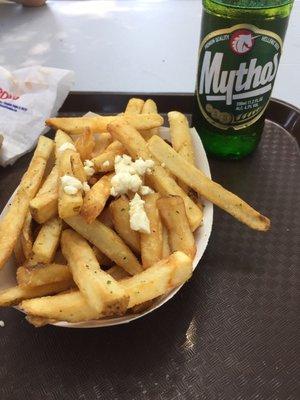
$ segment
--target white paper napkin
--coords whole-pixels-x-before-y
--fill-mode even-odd
[[[46,132],[49,128],[45,127],[45,119],[55,115],[63,103],[74,81],[74,71],[38,66],[36,66],[16,70],[11,72],[1,67],[0,68],[0,132],[4,138],[2,146],[0,150],[0,165],[3,166],[14,163],[19,157],[33,148],[37,141],[38,137]]]

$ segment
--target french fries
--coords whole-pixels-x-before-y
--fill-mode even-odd
[[[59,244],[60,236],[62,228],[62,220],[56,217],[55,217],[44,224],[39,232],[37,237],[33,245],[32,249],[33,259],[38,263],[46,263],[44,264],[50,263],[53,261],[57,248]]]
[[[25,261],[25,257],[23,251],[20,235],[19,238],[18,238],[14,248],[14,254],[17,266],[22,265]]]
[[[58,212],[58,181],[59,175],[57,166],[54,166],[43,184],[37,194],[30,202],[29,208],[33,219],[40,224],[41,224],[52,218],[56,216]]]
[[[19,286],[24,287],[35,287],[53,283],[58,282],[67,281],[72,282],[72,275],[68,266],[67,265],[52,263],[54,264],[37,265],[33,267],[22,266],[17,269],[17,281]]]
[[[100,269],[98,262],[94,254],[92,249],[84,239],[78,234],[71,230],[65,230],[62,235],[61,244],[63,254],[67,260],[72,272],[73,278],[79,289],[91,307],[100,314],[111,313],[118,315],[124,314],[127,308],[129,298],[122,287],[108,274]]]
[[[120,283],[126,291],[126,292],[130,297],[128,308],[134,307],[136,305],[140,304],[164,294],[175,287],[181,285],[191,277],[192,273],[192,260],[182,252],[175,252],[167,258],[160,261],[141,273],[127,279],[120,281]]]
[[[119,235],[124,241],[136,254],[140,254],[140,236],[138,232],[132,230],[130,226],[129,209],[129,201],[126,196],[122,196],[117,199],[111,202],[110,207],[111,214],[113,222],[113,225],[116,231]]]
[[[144,104],[141,113],[144,114],[148,114],[153,113],[157,114],[157,107],[155,102],[151,99],[147,99]],[[151,128],[153,129],[145,130],[140,132],[142,136],[143,136],[145,140],[149,140],[153,135],[159,135],[159,128]]]
[[[117,155],[121,155],[125,153],[125,149],[123,145],[118,141],[113,141],[102,154],[92,159],[93,164],[94,162],[94,167],[97,172],[106,172],[114,170],[114,164],[115,158]]]
[[[36,297],[44,296],[57,293],[68,289],[73,286],[73,281],[68,280],[64,281],[57,282],[35,287],[25,287],[17,286],[6,289],[0,292],[0,307],[12,306],[20,303],[24,299],[28,299]]]
[[[102,266],[109,267],[112,263],[112,261],[103,253],[94,245],[93,244],[92,248],[98,262],[100,266]],[[123,270],[122,267],[121,269]]]
[[[168,257],[171,253],[170,247],[169,245],[169,241],[168,232],[165,226],[163,225],[162,235],[163,239],[163,243],[162,256],[164,258]]]
[[[188,121],[184,114],[176,111],[172,111],[168,113],[168,119],[169,121],[172,146],[176,152],[182,156],[185,160],[195,166],[195,157],[193,145],[189,127]],[[181,182],[179,184],[187,193],[189,189],[187,185]]]
[[[121,280],[122,279],[130,277],[131,275],[127,273],[124,269],[116,265],[114,265],[106,271],[109,275],[110,275],[117,281]]]
[[[32,217],[30,212],[28,211],[26,215],[23,227],[20,236],[21,243],[25,259],[31,258],[30,257],[32,253],[33,242],[32,233]]]
[[[270,220],[256,211],[240,198],[234,194],[225,189],[221,186],[208,178],[198,169],[189,163],[162,139],[157,136],[153,136],[148,143],[148,147],[154,157],[165,164],[172,174],[180,179],[190,187],[194,189],[198,193],[224,210],[240,221],[252,228],[261,231],[267,231],[270,226]]]
[[[135,276],[124,279],[118,282],[130,297],[129,301],[128,308],[144,303],[157,297],[182,284],[189,279],[192,273],[192,266],[191,259],[181,252],[176,252],[166,259],[162,260],[143,272]],[[77,322],[91,320],[99,318],[99,313],[93,308],[89,304],[83,294],[78,291],[73,291],[67,293],[27,300],[25,300],[21,303],[21,307],[27,314],[45,318],[73,322]],[[108,311],[107,316],[110,315]]]
[[[193,231],[201,224],[203,215],[200,209],[178,185],[176,182],[161,165],[156,164],[151,174],[147,176],[148,179],[157,192],[163,195],[167,195],[169,194],[181,196],[185,203],[186,211],[190,225]],[[155,161],[147,146],[147,142],[145,140],[134,127],[130,126],[126,121],[120,119],[109,124],[108,131],[111,133],[115,140],[119,140],[127,150],[130,156],[135,159],[139,157],[146,159],[152,159]]]
[[[76,153],[74,150],[68,149],[64,151],[60,151],[61,146],[67,143],[73,144],[72,140],[62,131],[58,130],[55,137],[56,151],[56,157],[59,175],[60,178],[66,175],[76,177],[74,171],[72,167],[72,161],[73,159],[70,157]],[[78,192],[74,194],[67,194],[64,190],[59,179],[58,199],[58,213],[60,218],[64,218],[79,214],[83,203],[82,190],[78,190]]]
[[[81,160],[79,153],[75,152],[74,153],[70,155],[70,159],[72,172],[75,177],[81,181],[81,183],[85,182],[87,178],[84,168],[84,166]]]
[[[163,246],[162,225],[157,205],[157,202],[161,195],[154,193],[148,195],[144,197],[145,205],[145,210],[148,218],[150,222],[150,227],[151,233],[149,234],[141,233],[140,236],[141,256],[143,268],[145,269],[150,267],[157,262],[162,259]]]
[[[39,139],[37,146],[30,164],[20,183],[19,187],[6,214],[0,221],[0,268],[1,270],[10,256],[14,248],[19,236],[24,223],[27,212],[29,208],[29,203],[36,194],[42,181],[47,162],[52,152],[54,145],[52,140],[42,136]]]
[[[129,274],[133,275],[143,271],[142,267],[135,256],[129,248],[115,232],[111,229],[99,221],[96,220],[90,224],[87,224],[81,216],[74,216],[76,217],[66,218],[65,222],[86,239],[100,249],[104,254],[118,265],[126,270]]]
[[[104,175],[98,182],[94,184],[90,190],[87,193],[84,198],[83,205],[81,209],[81,215],[87,223],[92,223],[103,210],[108,199],[110,195],[111,183],[111,175]]]
[[[134,127],[139,130],[145,130],[150,129],[161,126],[163,123],[163,118],[158,114],[153,113],[149,114],[123,114],[116,116],[108,116],[86,117],[55,118],[51,118],[46,120],[47,125],[57,129],[60,129],[72,135],[77,134],[82,134],[86,128],[90,129],[92,133],[102,132],[107,131],[107,126],[113,121],[123,119]]]
[[[140,114],[143,108],[144,102],[142,99],[136,98],[131,98],[128,102],[128,103],[125,110],[125,114],[129,114],[133,115],[136,114]]]
[[[103,153],[108,146],[112,143],[112,138],[110,133],[108,132],[104,132],[98,135],[95,135],[95,147],[92,153],[91,158],[94,158],[98,156]]]
[[[157,206],[163,221],[168,230],[168,235],[170,247],[172,252],[179,251],[183,252],[192,259],[193,259],[196,253],[196,249],[195,240],[192,232],[189,225],[185,210],[184,203],[181,197],[177,196],[165,196],[157,200]]]
[[[96,144],[93,134],[89,128],[86,128],[81,136],[77,138],[75,142],[75,146],[80,156],[82,161],[87,160],[85,159],[90,159],[95,148]]]

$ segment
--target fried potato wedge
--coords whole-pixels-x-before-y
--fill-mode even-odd
[[[161,165],[157,163],[148,148],[145,140],[136,129],[123,120],[119,120],[111,123],[108,127],[109,132],[111,133],[115,140],[119,140],[125,147],[131,157],[135,159],[139,157],[146,159],[153,159],[156,163],[156,164],[151,174],[146,177],[156,191],[163,195],[178,195],[182,197],[184,201],[190,225],[193,231],[201,224],[203,215],[200,209],[178,185],[174,179]]]
[[[144,114],[148,114],[153,113],[157,114],[158,113],[156,103],[151,99],[147,99],[144,104],[141,113]],[[153,135],[159,135],[159,128],[152,128],[152,129],[140,131],[141,135],[143,136],[145,140],[149,140]]]
[[[140,130],[150,129],[161,126],[163,123],[163,118],[158,114],[152,114],[138,114],[134,115],[130,114],[121,114],[117,116],[108,116],[86,117],[53,118],[47,119],[46,124],[56,129],[60,129],[70,134],[82,134],[86,128],[90,129],[92,133],[102,132],[107,131],[107,125],[113,121],[117,120],[122,119],[126,120],[129,124]]]
[[[22,266],[17,269],[17,281],[19,286],[26,287],[35,287],[62,281],[72,281],[72,275],[68,266],[67,265],[52,263],[54,264],[39,264],[33,267]]]
[[[32,217],[30,211],[28,211],[26,215],[23,227],[20,236],[21,243],[25,259],[29,259],[32,253],[33,244],[32,223]]]
[[[176,152],[182,156],[185,160],[195,166],[195,157],[193,144],[188,121],[185,115],[179,112],[175,111],[168,112],[168,117],[170,128],[172,146]],[[187,192],[189,191],[189,187],[183,182],[179,182],[179,185]]]
[[[42,224],[48,220],[56,216],[58,212],[58,181],[59,175],[57,166],[54,166],[41,187],[37,194],[30,202],[29,208],[33,219],[40,224]]]
[[[137,98],[131,98],[128,102],[128,103],[125,110],[125,114],[129,114],[133,115],[136,114],[140,114],[142,110],[144,104],[144,100]]]
[[[102,252],[94,245],[93,244],[92,248],[98,262],[101,267],[103,266],[108,267],[112,265],[112,261]],[[123,270],[122,267],[121,269]]]
[[[68,280],[64,281],[57,282],[35,287],[25,287],[17,286],[6,289],[0,292],[0,307],[4,307],[18,304],[24,299],[28,299],[57,293],[68,289],[74,285],[73,281]]]
[[[90,242],[100,249],[104,254],[118,265],[126,270],[131,275],[137,274],[143,270],[138,260],[129,248],[115,232],[100,221],[96,220],[90,224],[87,224],[81,216],[74,216],[76,217],[66,218],[65,222],[73,228],[77,232]]]
[[[198,169],[189,163],[161,138],[157,136],[153,136],[148,143],[149,150],[159,161],[165,163],[166,167],[170,170],[172,174],[180,179],[195,191],[227,212],[240,221],[252,228],[261,231],[267,231],[270,226],[270,220],[256,211],[244,201],[234,194],[224,188],[207,177]]]
[[[30,164],[20,183],[19,187],[6,214],[0,221],[0,269],[2,268],[12,253],[21,231],[29,208],[29,203],[35,196],[40,186],[43,177],[47,162],[53,150],[54,144],[52,140],[42,136],[39,139],[37,146]]]
[[[122,196],[117,199],[111,202],[109,207],[111,212],[114,228],[116,231],[124,241],[136,254],[140,254],[140,236],[138,232],[132,230],[130,226],[129,205],[129,201],[126,196]]]
[[[127,308],[129,298],[125,293],[124,289],[118,284],[116,280],[103,270],[101,270],[93,251],[85,239],[82,238],[79,234],[69,228],[62,233],[61,245],[63,254],[67,260],[72,272],[73,278],[79,289],[86,299],[91,307],[96,310],[99,314],[112,313],[116,315],[120,315],[124,314]]]
[[[171,253],[170,247],[169,245],[169,241],[168,232],[165,226],[163,225],[162,235],[163,237],[163,244],[162,257],[164,258],[168,257]]]
[[[98,216],[103,210],[110,195],[111,183],[111,179],[112,175],[105,175],[97,181],[86,194],[84,198],[83,205],[81,209],[81,215],[87,223],[92,223]]]
[[[60,236],[62,229],[62,220],[56,217],[50,220],[49,220],[42,226],[34,243],[32,249],[33,259],[38,263],[51,263],[53,260],[60,240]]]
[[[93,134],[89,128],[86,128],[81,136],[78,137],[75,142],[75,146],[80,156],[82,161],[87,160],[85,159],[90,159],[95,148],[96,144]]]
[[[104,132],[98,135],[95,135],[95,147],[92,153],[91,158],[94,158],[98,156],[103,153],[106,149],[112,142],[113,140],[110,133],[108,132]]]
[[[114,169],[114,164],[115,158],[117,155],[121,155],[125,153],[126,151],[123,145],[118,141],[113,141],[102,154],[92,159],[93,164],[94,162],[94,167],[97,172],[106,172],[113,171]]]
[[[192,261],[188,256],[181,252],[175,252],[167,258],[160,261],[155,264],[141,273],[129,278],[120,281],[120,283],[126,291],[130,298],[128,307],[131,308],[137,305],[145,302],[164,294],[175,287],[181,285],[191,277],[192,273]]]
[[[157,205],[164,224],[167,227],[168,231],[169,242],[172,252],[179,251],[183,252],[193,260],[196,253],[196,246],[194,236],[190,228],[186,214],[184,203],[181,197],[177,196],[164,196],[157,200]]]
[[[106,271],[109,275],[110,275],[117,281],[121,280],[122,279],[130,277],[131,275],[127,273],[124,269],[116,265],[114,265]]]
[[[157,205],[157,201],[161,196],[157,193],[153,193],[143,197],[145,203],[144,207],[150,223],[150,234],[142,233],[140,235],[141,256],[143,268],[145,269],[148,268],[163,258],[162,256],[163,246],[162,226],[161,219]]]

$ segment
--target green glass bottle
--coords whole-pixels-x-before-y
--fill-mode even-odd
[[[195,107],[193,115],[193,122],[199,132],[205,148],[209,154],[222,158],[239,159],[253,152],[259,143],[264,123],[265,111],[269,101],[277,71],[282,50],[282,46],[292,6],[294,0],[203,0],[203,7],[201,37],[199,52],[199,59],[195,98]]]

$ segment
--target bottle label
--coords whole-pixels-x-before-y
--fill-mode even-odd
[[[216,127],[224,130],[231,128],[238,130],[249,126],[258,120],[264,112],[268,103],[278,68],[282,47],[282,40],[276,33],[260,29],[253,25],[245,24],[239,24],[227,29],[214,31],[204,37],[200,45],[199,56],[199,68],[197,82],[197,97],[199,106],[204,117],[209,123]]]

